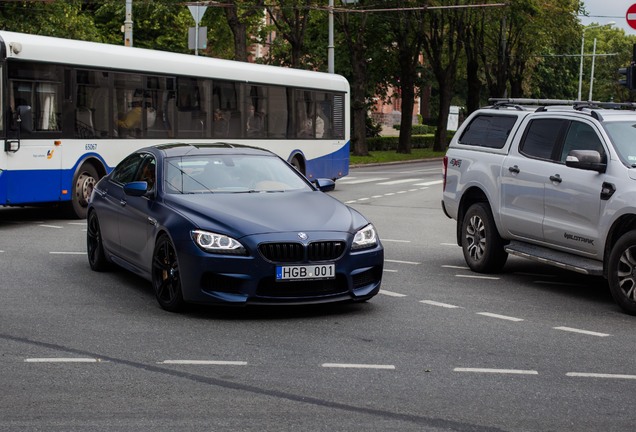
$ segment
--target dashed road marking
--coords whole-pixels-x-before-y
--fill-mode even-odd
[[[470,270],[469,267],[464,266],[446,265],[442,265],[442,268],[459,269],[466,270]]]
[[[411,241],[409,240],[404,240],[392,239],[388,239],[382,238],[381,241],[384,242],[388,242],[405,243],[411,243]]]
[[[617,374],[597,373],[590,373],[572,372],[568,372],[565,376],[574,377],[599,378],[610,379],[625,379],[634,380],[636,379],[636,375]]]
[[[431,181],[422,183],[418,183],[414,185],[416,186],[429,186],[441,184],[443,183],[443,180],[434,180],[436,181]]]
[[[380,178],[371,178],[352,180],[342,181],[342,180],[337,183],[341,184],[358,184],[367,183],[371,182],[378,181],[388,180],[388,178],[382,178],[378,177]]]
[[[390,291],[385,290],[381,289],[378,293],[393,297],[406,297],[407,295]]]
[[[419,265],[421,263],[417,262],[407,261],[396,260],[392,260],[386,259],[383,261],[387,262],[403,264],[415,265]]]
[[[538,375],[538,371],[534,370],[505,369],[481,368],[455,368],[454,371],[457,372],[482,373],[508,374],[534,375]]]
[[[420,303],[428,304],[429,305],[441,307],[446,308],[462,308],[459,306],[438,302],[430,300],[421,300]]]
[[[394,273],[398,273],[398,270],[390,269],[383,269],[384,272]]]
[[[499,319],[512,321],[517,322],[525,321],[523,319],[509,316],[502,315],[486,312],[479,312],[476,314],[480,315]]]
[[[378,369],[391,370],[395,370],[395,365],[367,364],[359,364],[337,363],[323,363],[321,366],[325,368],[346,368],[369,369]]]
[[[410,178],[408,179],[403,179],[390,181],[378,183],[378,185],[394,185],[406,183],[411,183],[419,181],[423,179],[415,178]]]
[[[454,276],[461,278],[471,278],[476,279],[495,280],[500,280],[500,278],[498,277],[485,276],[473,275],[467,275],[457,274]]]
[[[42,224],[40,224],[37,226],[49,228],[61,229],[64,227],[55,225]]]
[[[23,361],[30,363],[98,363],[103,361],[101,359],[95,358],[28,358]]]
[[[164,360],[157,363],[160,364],[183,365],[221,365],[240,366],[244,366],[248,364],[246,361],[233,361],[211,360],[189,360],[183,359],[181,360],[177,359],[175,360]]]
[[[568,332],[572,332],[576,333],[589,335],[601,337],[606,337],[610,336],[610,334],[591,331],[561,326],[563,327],[554,327],[555,330],[559,330]]]
[[[55,255],[55,254],[62,255],[86,255],[86,252],[73,252],[55,251],[51,251],[50,254]]]

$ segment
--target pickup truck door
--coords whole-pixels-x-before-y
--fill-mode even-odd
[[[537,119],[529,121],[522,136],[517,143],[513,142],[510,152],[503,162],[501,175],[500,220],[505,236],[521,240],[542,241],[544,237],[543,229],[545,189],[547,180],[559,165],[551,158],[567,125],[564,120],[552,119]]]
[[[576,168],[570,168],[565,165],[565,159],[570,150],[597,150],[606,161],[607,153],[601,137],[592,125],[581,121],[572,121],[565,137],[560,155],[560,164],[553,164],[545,185],[545,216],[543,226],[545,240],[552,245],[568,250],[595,256],[603,252],[596,249],[599,245],[599,222],[601,210],[601,192],[606,175],[600,172]]]

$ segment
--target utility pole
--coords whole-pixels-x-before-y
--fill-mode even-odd
[[[123,28],[124,36],[124,45],[131,47],[133,46],[133,32],[132,9],[132,0],[126,0],[126,4],[125,19]]]

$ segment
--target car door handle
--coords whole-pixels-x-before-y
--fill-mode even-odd
[[[124,206],[126,206],[127,202],[125,200],[121,199],[120,201],[120,205],[123,207]]]
[[[513,166],[508,168],[509,172],[513,173],[514,174],[518,174],[520,171],[519,167],[516,165]]]
[[[549,177],[549,178],[552,182],[561,183],[562,181],[562,179],[559,174],[557,174]]]

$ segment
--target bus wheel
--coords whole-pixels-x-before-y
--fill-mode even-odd
[[[76,217],[82,219],[86,218],[87,213],[88,201],[99,178],[96,170],[91,164],[83,164],[74,179],[71,202],[72,211]]]
[[[294,156],[290,162],[293,167],[299,172],[304,175],[305,175],[305,171],[303,162],[299,156]]]

